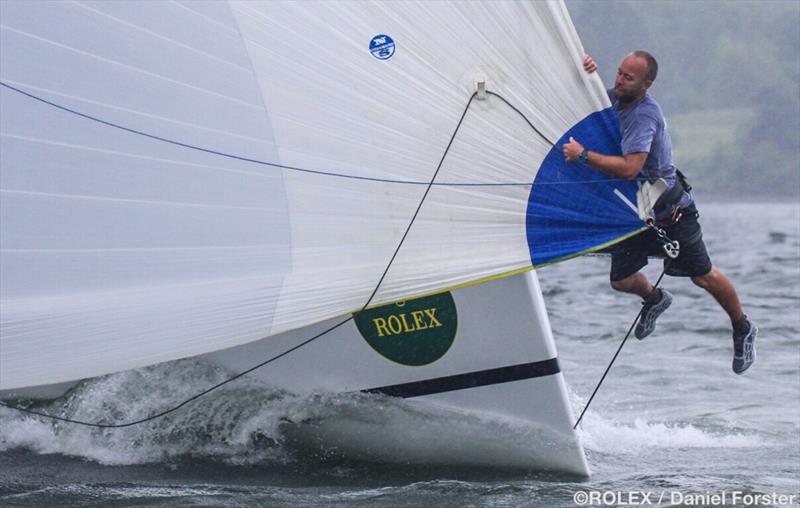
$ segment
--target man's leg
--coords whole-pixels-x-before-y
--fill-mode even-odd
[[[672,299],[672,295],[667,291],[662,289],[656,290],[643,273],[637,272],[620,280],[612,280],[611,285],[615,290],[640,296],[643,300],[644,305],[641,312],[635,329],[634,334],[639,340],[643,339],[649,335],[655,330],[657,318],[671,305]]]
[[[646,276],[642,272],[637,272],[621,280],[612,280],[611,283],[612,288],[618,291],[638,295],[644,300],[652,293],[654,287]]]
[[[692,277],[693,282],[710,293],[730,317],[733,329],[733,339],[734,353],[732,367],[735,374],[741,374],[751,366],[756,358],[755,342],[758,329],[744,314],[739,298],[733,285],[727,277],[713,265],[711,270],[706,275]]]
[[[711,271],[704,275],[692,277],[692,281],[698,286],[704,289],[710,293],[730,317],[731,321],[734,326],[744,318],[744,313],[736,291],[730,280],[720,271],[713,265]]]
[[[647,254],[651,251],[656,239],[655,232],[651,230],[622,242],[612,252],[612,259],[610,277],[610,284],[615,290],[639,296],[644,302],[633,334],[639,339],[643,339],[649,335],[655,330],[657,318],[671,305],[672,296],[668,291],[661,289],[655,289],[648,279],[641,271],[647,264]]]

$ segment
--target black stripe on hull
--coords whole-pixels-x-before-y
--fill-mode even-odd
[[[560,369],[556,358],[547,360],[455,375],[362,390],[366,393],[378,393],[396,397],[407,398],[472,388],[546,376],[559,373]]]

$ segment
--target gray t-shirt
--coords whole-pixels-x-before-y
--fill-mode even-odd
[[[647,152],[648,156],[638,176],[652,181],[658,178],[663,178],[671,188],[678,183],[672,156],[672,145],[665,118],[661,109],[657,102],[648,93],[639,101],[621,110],[617,109],[618,104],[613,89],[609,89],[608,94],[619,119],[622,139],[621,144],[623,156],[632,153]],[[684,192],[678,204],[682,207],[688,206],[692,201],[691,195]]]

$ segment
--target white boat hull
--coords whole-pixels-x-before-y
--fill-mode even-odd
[[[298,350],[249,374],[277,387],[294,392],[315,393],[368,391],[407,398],[428,407],[492,419],[504,435],[478,436],[470,440],[470,449],[464,449],[464,437],[433,431],[422,436],[413,429],[402,429],[392,422],[324,421],[308,430],[315,442],[324,442],[352,457],[383,462],[482,465],[558,470],[583,475],[589,472],[582,447],[572,428],[574,421],[537,277],[534,271],[451,292],[457,311],[457,331],[451,346],[441,358],[426,365],[409,366],[388,359],[370,345],[352,321],[317,339]],[[235,372],[241,372],[298,344],[338,323],[341,319],[203,356],[209,360]],[[398,306],[394,311],[398,316],[406,308]]]
[[[446,347],[425,358],[397,358],[370,343],[352,320],[298,349],[248,374],[269,386],[298,394],[368,392],[408,399],[425,411],[450,423],[472,418],[481,419],[479,427],[494,431],[464,439],[457,429],[433,425],[415,429],[410,427],[420,423],[339,417],[292,427],[290,431],[298,440],[323,444],[352,458],[382,462],[511,467],[589,475],[582,445],[572,429],[573,418],[537,278],[533,271],[519,275],[451,292],[455,312],[448,315],[423,298],[421,310],[413,311],[413,301],[383,307],[383,316],[366,321],[365,329],[374,324],[382,339],[402,341],[405,335],[417,333],[417,340],[405,344],[413,348],[426,338],[424,327],[435,333],[452,327],[444,338]],[[341,318],[198,357],[233,372],[241,372],[304,342],[346,318]],[[3,392],[2,397],[52,397],[60,395],[72,384],[64,383]],[[403,364],[426,362],[421,365]]]

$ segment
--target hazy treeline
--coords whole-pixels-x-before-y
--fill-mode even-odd
[[[567,6],[586,49],[598,62],[604,83],[611,87],[620,60],[631,50],[644,49],[653,53],[659,61],[659,76],[651,91],[665,111],[675,146],[676,165],[684,170],[700,193],[709,194],[799,197],[800,193],[800,2],[795,0],[777,1],[677,1],[637,1],[567,0]]]

